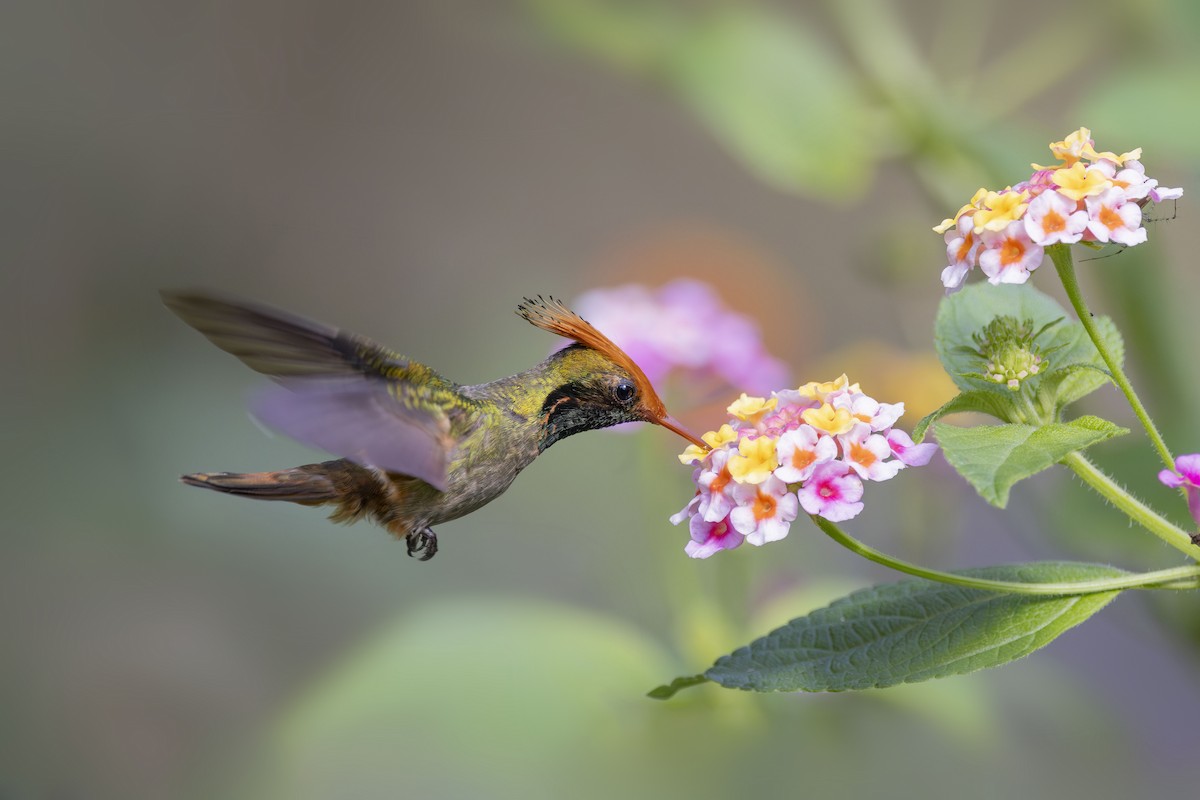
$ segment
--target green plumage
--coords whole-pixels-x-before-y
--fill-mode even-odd
[[[481,385],[457,385],[429,368],[354,334],[262,306],[200,294],[163,293],[166,306],[220,347],[280,383],[261,397],[254,411],[265,423],[301,441],[329,450],[344,458],[280,471],[256,473],[203,473],[184,476],[185,483],[243,496],[333,506],[332,518],[341,522],[370,517],[409,543],[409,554],[437,552],[431,526],[469,514],[502,494],[521,471],[554,442],[579,432],[638,420],[664,423],[645,401],[646,383],[601,351],[576,343],[556,352],[530,370]],[[536,308],[546,314],[562,314],[557,305]],[[653,395],[653,407],[661,409],[661,402]]]

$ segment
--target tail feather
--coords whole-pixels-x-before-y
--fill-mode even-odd
[[[316,468],[320,465],[310,466],[272,472],[244,473],[201,473],[184,475],[180,479],[186,484],[234,495],[266,500],[281,500],[310,505],[318,505],[338,500],[340,493],[328,474]]]

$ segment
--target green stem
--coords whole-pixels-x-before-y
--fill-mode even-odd
[[[1173,547],[1194,559],[1200,557],[1200,550],[1192,541],[1190,535],[1159,515],[1132,495],[1080,453],[1075,451],[1062,459],[1061,463],[1071,469],[1091,487],[1137,523]]]
[[[1133,388],[1121,365],[1105,344],[1083,298],[1075,271],[1069,245],[1055,244],[1047,248],[1066,292],[1078,317],[1108,368],[1115,383],[1122,392],[1150,438],[1167,468],[1174,471],[1175,463],[1171,453]]]
[[[839,544],[871,561],[907,574],[934,581],[976,589],[1017,594],[1051,596],[1078,595],[1137,588],[1176,589],[1200,589],[1200,565],[1191,565],[1113,578],[1088,581],[1052,583],[1024,583],[976,578],[926,568],[889,556],[850,536],[833,523],[818,516],[811,516],[814,523],[827,535]]]

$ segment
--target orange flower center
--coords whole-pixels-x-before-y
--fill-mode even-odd
[[[1111,230],[1119,228],[1124,225],[1124,221],[1116,211],[1112,207],[1105,206],[1101,211],[1099,218],[1101,223]]]
[[[732,479],[731,475],[728,468],[723,468],[721,472],[714,478],[710,486],[710,493],[718,494],[722,492]]]
[[[774,517],[777,503],[776,499],[772,496],[759,493],[753,505],[753,512],[756,520],[760,521]]]
[[[868,468],[878,460],[874,453],[864,446],[858,443],[853,443],[850,447],[850,456],[852,460],[861,465]]]
[[[962,243],[956,252],[956,260],[961,262],[967,259],[970,250],[973,245],[974,236],[973,232],[968,232],[963,238]]]
[[[1044,231],[1048,234],[1062,232],[1066,227],[1066,219],[1055,211],[1051,210],[1042,217],[1042,226]]]
[[[1000,261],[1006,267],[1021,261],[1025,253],[1025,245],[1019,240],[1012,238],[1008,238],[1004,242],[1000,249]]]
[[[797,448],[793,453],[791,459],[792,466],[799,470],[806,468],[814,462],[816,458],[815,453]]]

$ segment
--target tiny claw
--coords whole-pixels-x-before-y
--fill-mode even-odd
[[[410,532],[406,538],[407,552],[410,557],[418,557],[418,561],[427,561],[434,557],[438,550],[437,537],[431,528],[427,527],[419,531]]]

